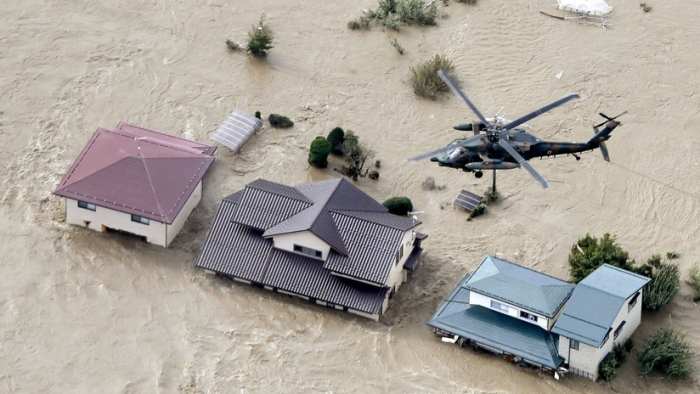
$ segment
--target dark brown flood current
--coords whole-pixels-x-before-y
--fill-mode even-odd
[[[610,385],[567,375],[562,380],[520,368],[497,357],[439,342],[425,323],[461,278],[489,252],[560,278],[568,278],[568,250],[580,235],[611,232],[638,262],[655,253],[678,250],[683,277],[699,260],[700,163],[699,26],[700,2],[673,0],[652,2],[652,12],[644,13],[636,2],[613,1],[608,30],[543,16],[537,10],[552,1],[480,0],[475,7],[451,1],[435,27],[406,26],[400,31],[351,31],[346,25],[377,1],[161,1],[4,1],[0,15],[0,135],[2,178],[0,185],[0,393],[162,393],[353,392],[500,393],[699,392],[698,383],[672,383],[661,377],[638,378],[633,356]],[[209,276],[193,266],[221,199],[259,177],[291,185],[340,175],[310,169],[306,160],[310,141],[337,126],[352,130],[376,151],[381,164],[379,181],[361,179],[356,185],[379,201],[402,194],[411,198],[427,235],[425,257],[414,279],[402,287],[386,316],[378,323]],[[291,130],[263,128],[237,156],[221,146],[204,184],[204,197],[171,247],[166,249],[123,236],[100,234],[64,224],[64,201],[50,194],[97,127],[114,128],[120,120],[203,142],[234,108],[287,115],[297,123]],[[450,204],[462,188],[482,193],[491,180],[422,162],[408,165],[406,158],[440,147],[463,135],[450,127],[475,117],[453,94],[432,102],[417,98],[408,83],[409,68],[439,53],[451,59],[463,89],[487,117],[502,111],[512,119],[574,91],[582,97],[528,123],[536,136],[557,141],[587,141],[601,111],[611,115],[628,110],[608,144],[612,163],[605,163],[598,153],[532,162],[552,186],[545,191],[522,169],[498,173],[503,202],[473,222]],[[686,332],[696,351],[700,351],[700,309],[690,301],[690,290],[684,283],[678,296],[662,313],[646,314],[634,338],[638,347],[670,315]],[[263,11],[275,35],[274,47],[263,60],[227,50],[225,39],[243,42]],[[428,175],[445,188],[428,191],[420,187]],[[395,38],[406,49],[401,56],[389,42]]]

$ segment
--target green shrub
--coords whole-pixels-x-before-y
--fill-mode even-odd
[[[653,371],[658,371],[672,378],[681,379],[685,379],[690,377],[693,368],[692,363],[693,352],[689,343],[685,338],[685,334],[669,319],[664,326],[660,327],[647,341],[643,351],[639,354],[638,361],[639,372],[642,376],[646,376]]]
[[[680,288],[680,274],[678,266],[674,264],[661,262],[657,264],[655,261],[647,265],[652,266],[650,278],[652,280],[646,285],[643,295],[643,304],[644,308],[654,311],[660,310],[667,305],[678,292]],[[650,260],[661,260],[659,256],[655,254]]]
[[[674,251],[670,251],[666,253],[666,257],[669,261],[670,260],[676,259],[680,257],[680,253]]]
[[[308,160],[309,164],[317,168],[326,168],[328,164],[327,157],[331,150],[331,144],[327,140],[327,139],[321,136],[318,136],[311,142]]]
[[[689,272],[689,279],[687,282],[691,287],[693,291],[693,301],[695,302],[700,301],[700,269],[697,267],[693,267]]]
[[[620,365],[617,360],[614,352],[611,352],[603,359],[599,365],[599,376],[607,382],[611,381],[616,375],[618,366]]]
[[[235,51],[237,51],[241,49],[241,48],[239,44],[229,39],[227,41],[226,39],[226,44],[230,50]]]
[[[400,21],[408,24],[415,23],[422,25],[436,25],[436,20],[438,15],[436,3],[432,2],[427,8],[424,0],[403,0],[396,8],[396,12]]]
[[[368,173],[368,177],[373,180],[378,180],[379,178],[379,172],[377,171],[371,171]]]
[[[331,145],[331,152],[335,155],[339,155],[339,156],[343,155],[343,145],[345,137],[345,134],[343,129],[339,127],[334,127],[336,128],[332,129],[327,138],[327,139]]]
[[[406,197],[394,197],[385,201],[383,204],[389,211],[391,213],[397,215],[407,215],[409,211],[413,211],[413,207],[412,203],[410,199]]]
[[[588,234],[584,237],[579,239],[576,244],[572,247],[568,260],[570,265],[570,273],[572,282],[577,283],[603,264],[606,263],[627,270],[633,270],[634,260],[630,260],[628,252],[623,249],[615,243],[615,237],[607,233],[600,240]]]
[[[257,119],[261,119],[261,113],[260,111],[256,111],[254,115]]]
[[[627,358],[628,352],[626,348],[626,343],[618,343],[614,345],[613,350],[613,354],[614,354],[617,365],[617,367],[621,366]]]
[[[477,205],[470,213],[467,219],[467,221],[471,221],[473,218],[478,216],[485,215],[487,211],[487,204],[486,204],[482,202]]]
[[[477,0],[455,0],[458,2],[464,3],[468,4],[473,5],[477,3]]]
[[[268,116],[268,120],[273,127],[280,128],[288,128],[293,127],[294,123],[288,117],[273,113]]]
[[[256,56],[265,56],[267,50],[272,49],[273,34],[268,25],[264,23],[265,15],[263,14],[260,19],[258,26],[253,26],[248,34],[249,38],[247,46],[247,51]]]
[[[375,167],[377,168],[381,168],[381,160],[377,159],[375,162]]]
[[[642,8],[645,13],[649,12],[653,9],[652,8],[651,6],[646,4],[647,3],[640,3],[640,7]]]
[[[416,67],[411,67],[410,81],[415,94],[420,97],[435,100],[440,92],[448,92],[449,88],[442,80],[437,73],[441,68],[450,75],[455,70],[454,66],[450,60],[441,55],[437,54],[432,58],[420,64]]]

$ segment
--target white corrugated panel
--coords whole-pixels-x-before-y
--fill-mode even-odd
[[[209,138],[229,148],[237,153],[243,146],[262,125],[261,120],[242,111],[235,109],[228,117],[214,132]]]

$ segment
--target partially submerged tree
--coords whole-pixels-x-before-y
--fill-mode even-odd
[[[438,75],[438,70],[443,69],[449,74],[453,73],[455,68],[451,61],[442,55],[436,54],[434,57],[422,63],[415,67],[410,67],[410,82],[416,95],[420,97],[435,100],[440,93],[449,91],[449,87],[445,83]]]
[[[327,138],[328,141],[331,145],[331,153],[339,156],[343,155],[343,144],[345,139],[345,135],[344,130],[340,127],[335,127],[329,134]]]
[[[638,366],[640,375],[645,377],[653,371],[657,371],[666,375],[672,378],[681,379],[689,378],[693,369],[692,360],[694,353],[689,343],[685,337],[685,333],[671,321],[670,317],[665,325],[661,327],[648,339],[643,351],[638,355]]]
[[[363,11],[363,15],[359,19],[353,20],[348,23],[348,28],[355,30],[360,29],[369,29],[374,21],[374,25],[381,25],[399,31],[403,24],[436,25],[438,14],[437,6],[434,1],[426,4],[425,0],[378,0],[378,5],[377,9],[370,9]]]
[[[327,158],[331,150],[331,145],[323,136],[318,136],[311,142],[308,160],[309,164],[317,168],[326,168],[328,163]]]
[[[413,210],[413,206],[411,200],[406,197],[394,197],[385,201],[383,204],[389,211],[391,213],[397,215],[406,215]]]
[[[628,252],[623,249],[615,243],[615,237],[606,232],[600,240],[588,234],[584,237],[579,239],[572,247],[568,260],[570,265],[570,273],[572,282],[577,283],[579,282],[596,269],[605,263],[627,270],[633,270],[634,260],[630,260]]]
[[[358,137],[350,130],[348,130],[344,137],[343,148],[344,156],[349,165],[347,166],[342,166],[340,172],[347,176],[351,177],[355,181],[357,181],[358,177],[366,177],[370,168],[364,169],[365,164],[368,159],[374,158],[375,152],[360,142]]]
[[[643,304],[644,308],[654,311],[658,311],[667,305],[678,292],[680,288],[680,274],[678,266],[667,261],[663,261],[660,255],[657,254],[648,259],[647,263],[636,270],[639,274],[649,277],[651,280],[645,288],[643,295]]]
[[[265,22],[265,14],[263,13],[260,18],[258,25],[252,27],[248,34],[249,38],[247,46],[247,51],[255,56],[265,56],[267,50],[272,49],[273,34],[272,31]]]

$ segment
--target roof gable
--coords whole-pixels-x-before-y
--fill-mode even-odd
[[[83,200],[112,209],[138,215],[169,224],[174,220],[197,185],[213,162],[213,157],[201,153],[189,145],[209,146],[171,136],[166,140],[164,134],[137,128],[138,132],[111,131],[98,128],[53,193],[66,197]],[[131,127],[135,126],[120,124]]]
[[[474,272],[466,283],[468,289],[546,316],[550,318],[554,316],[570,296],[574,288],[573,284],[561,280],[492,256],[486,256],[478,268]]]
[[[598,348],[603,342],[615,319],[624,306],[626,300],[642,288],[650,279],[642,276],[610,265],[604,264],[586,277],[578,284],[564,310],[551,331]]]

